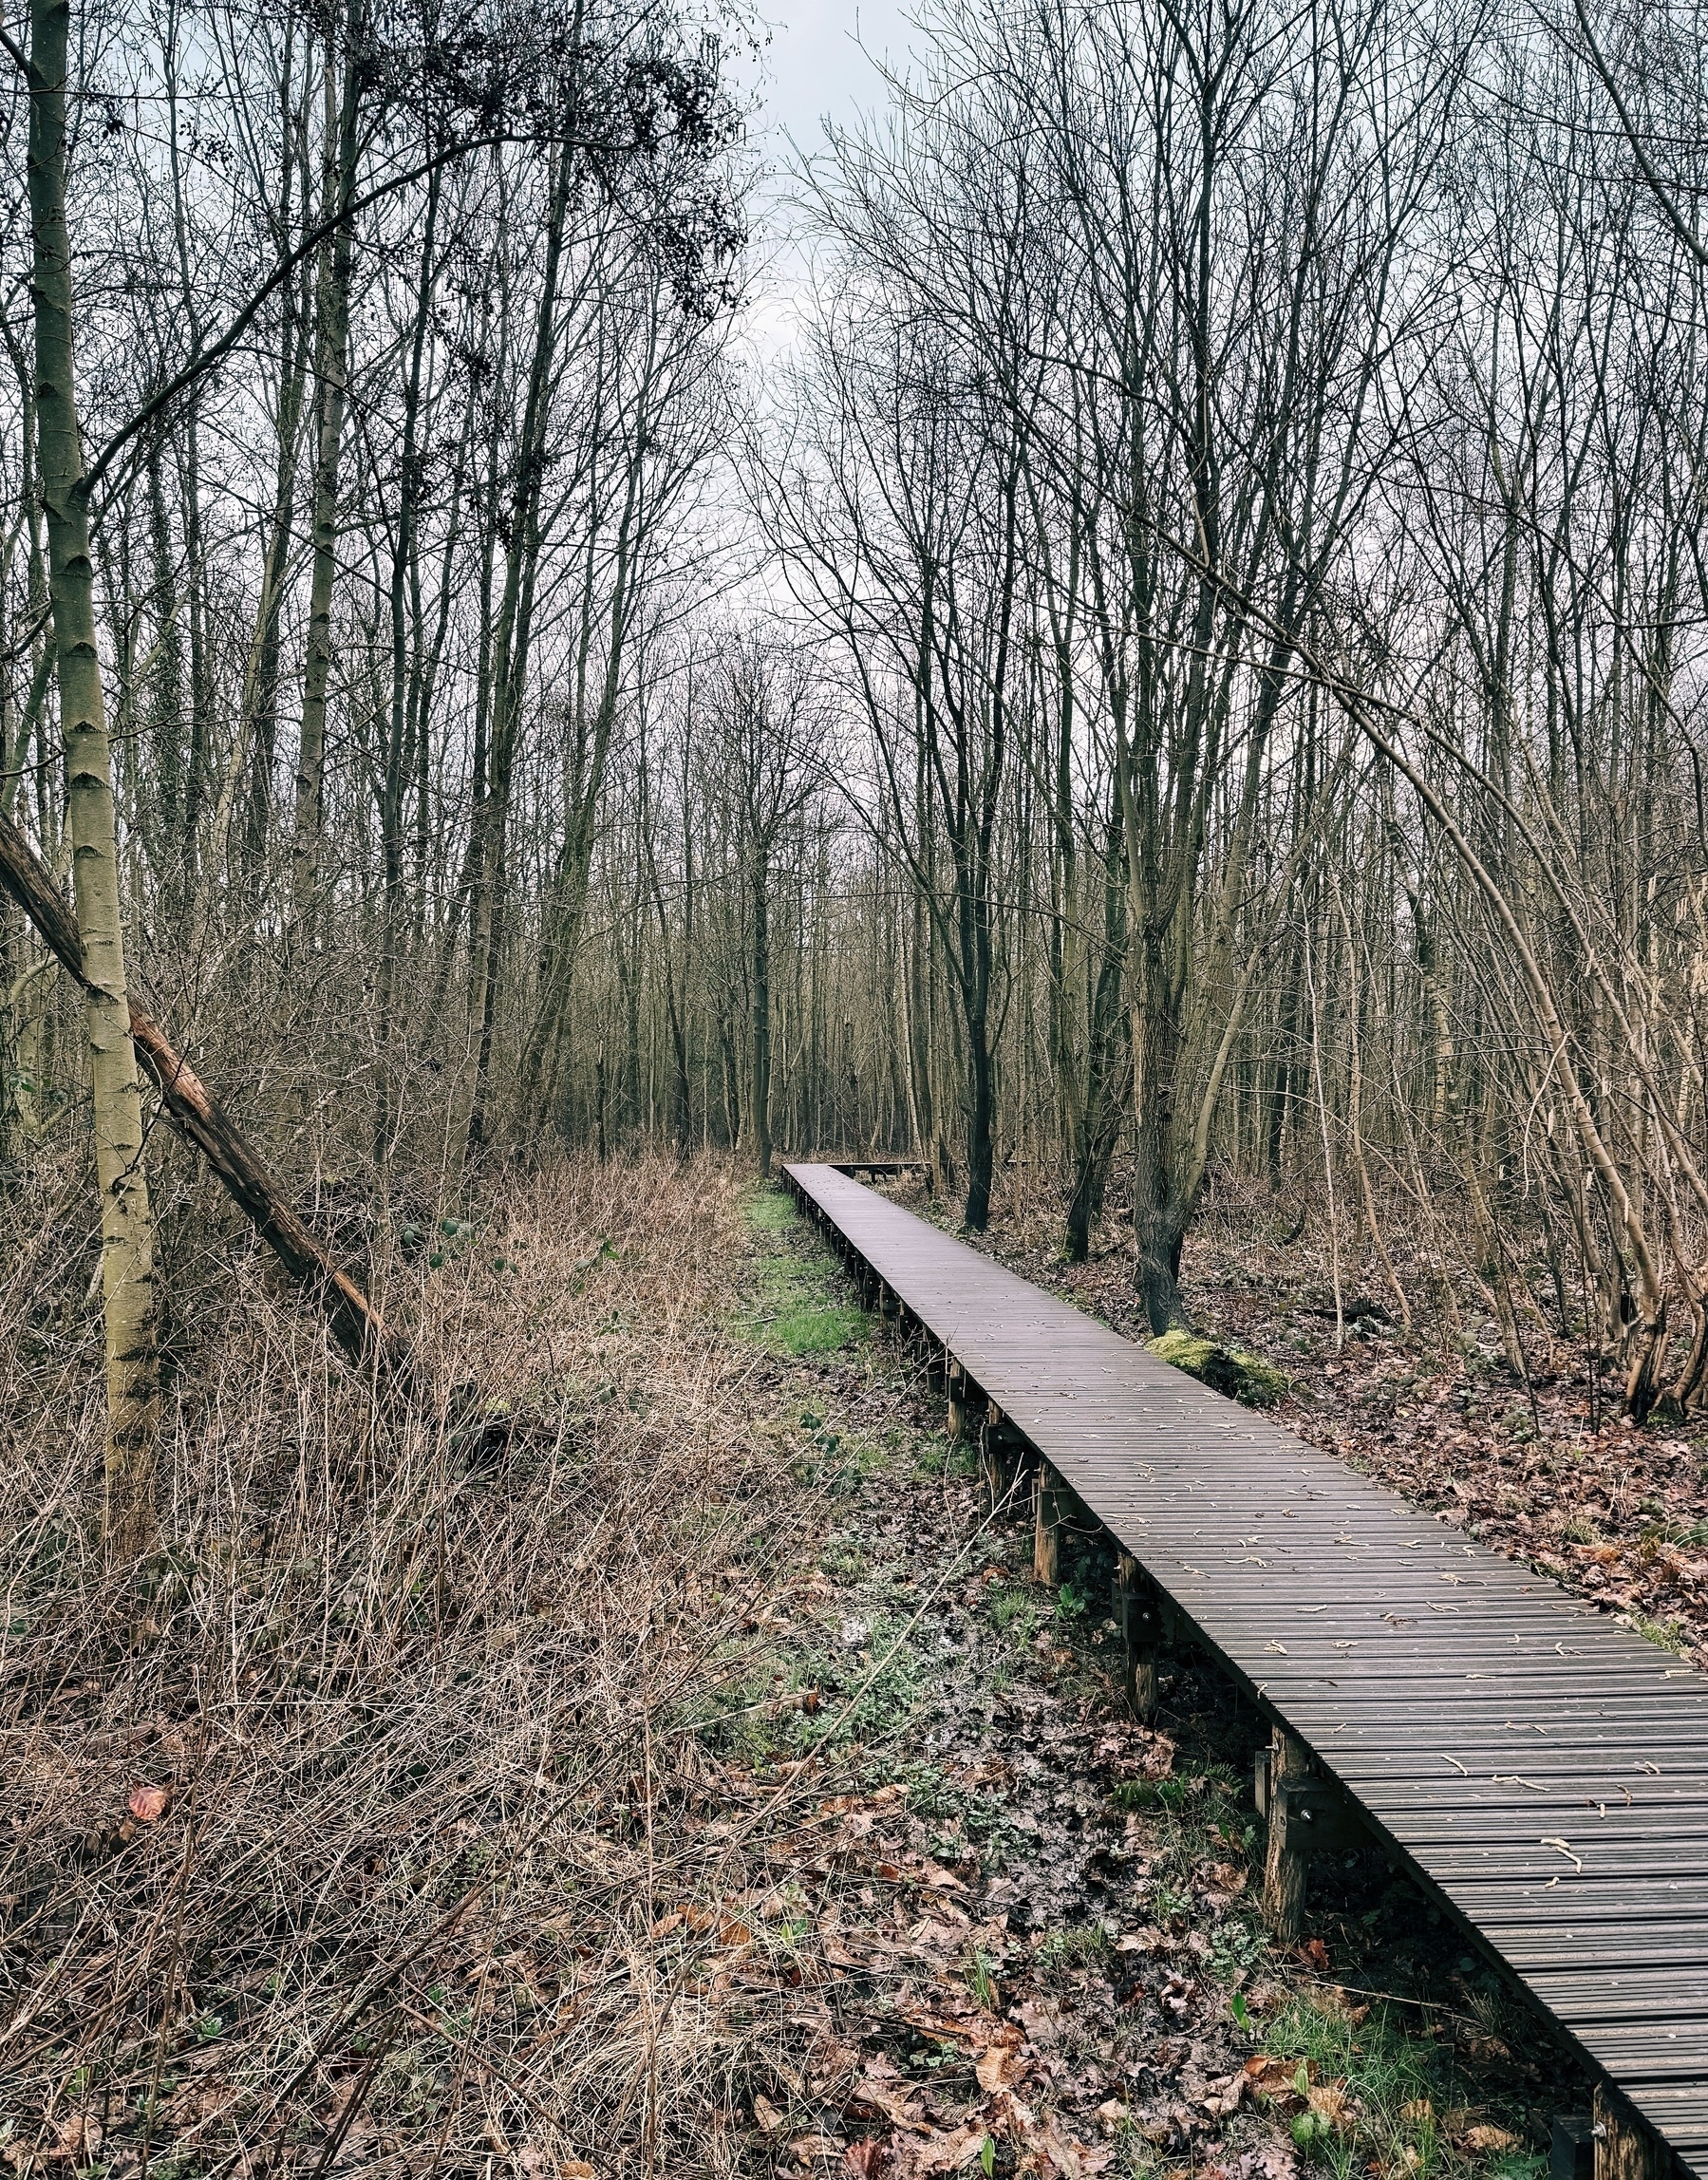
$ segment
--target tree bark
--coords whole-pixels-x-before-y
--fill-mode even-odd
[[[753,939],[752,1065],[750,1102],[757,1173],[761,1179],[770,1177],[772,1151],[769,1098],[771,1071],[771,949],[769,925],[769,878],[768,858],[762,847],[755,851],[752,879]]]
[[[37,418],[41,490],[48,535],[48,571],[76,895],[74,970],[85,993],[97,1172],[101,1201],[108,1421],[104,1527],[109,1549],[121,1556],[147,1550],[158,1532],[153,1492],[160,1416],[152,1213],[143,1159],[142,1116],[129,1021],[119,877],[119,846],[96,626],[82,443],[73,376],[73,297],[66,195],[69,0],[33,0],[28,178],[32,225]]]
[[[412,1365],[407,1344],[388,1329],[359,1287],[334,1264],[268,1174],[261,1159],[149,1015],[133,1001],[127,1001],[127,1038],[160,1090],[167,1117],[181,1137],[203,1154],[221,1183],[291,1276],[310,1288],[327,1316],[333,1334],[349,1359],[395,1389],[409,1379]],[[17,901],[59,962],[82,987],[95,997],[78,921],[27,839],[8,817],[0,814],[0,884]]]
[[[315,381],[317,389],[316,460],[313,484],[312,554],[308,639],[295,792],[291,900],[293,915],[300,920],[309,908],[318,883],[323,819],[327,701],[331,663],[331,611],[337,570],[337,520],[342,437],[347,387],[349,292],[354,237],[347,220],[325,243],[316,284]],[[357,0],[349,0],[342,95],[338,90],[332,51],[326,55],[324,84],[323,218],[331,218],[353,197],[359,139],[357,130],[360,81],[353,36]]]

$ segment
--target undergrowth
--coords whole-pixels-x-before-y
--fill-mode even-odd
[[[743,2171],[737,2084],[811,2039],[790,2021],[789,1985],[757,1970],[735,1991],[734,1914],[670,1915],[746,1891],[782,1810],[727,1826],[719,1750],[684,1721],[716,1709],[770,1598],[813,1554],[825,1497],[798,1466],[794,1401],[729,1332],[759,1288],[770,1343],[793,1353],[854,1334],[858,1321],[825,1268],[776,1246],[777,1215],[723,1165],[647,1156],[618,1171],[588,1160],[506,1180],[504,1199],[460,1207],[440,1245],[385,1260],[391,1312],[409,1323],[429,1390],[405,1412],[376,1414],[310,1319],[243,1253],[178,1285],[175,1381],[162,1456],[164,1550],[133,1578],[104,1571],[95,1540],[102,1449],[98,1321],[81,1255],[59,1273],[50,1242],[78,1198],[14,1206],[1,1313],[9,1457],[0,1485],[5,1591],[0,1619],[0,1760],[9,1823],[0,1853],[0,2154],[15,2169],[193,2175],[354,2166],[457,2172],[590,2171]]]

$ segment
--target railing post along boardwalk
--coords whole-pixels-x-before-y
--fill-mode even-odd
[[[1511,1972],[1573,2041],[1598,2082],[1598,2180],[1661,2174],[1671,2158],[1708,2180],[1708,1688],[1699,1674],[1547,1580],[1490,1551],[1347,1466],[1222,1397],[826,1164],[786,1166],[789,1189],[867,1284],[930,1342],[958,1418],[993,1419],[1037,1470],[1038,1564],[1051,1569],[1060,1494],[1070,1492],[1110,1532],[1122,1551],[1117,1607],[1128,1623],[1135,1700],[1154,1701],[1154,1648],[1161,1622],[1207,1648],[1268,1720],[1275,1738],[1267,1779],[1270,1830],[1266,1903],[1279,1928],[1296,1927],[1304,1871],[1297,1842],[1348,1806],[1476,1944]]]

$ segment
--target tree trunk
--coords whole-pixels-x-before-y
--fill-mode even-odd
[[[342,435],[347,386],[349,291],[354,241],[348,222],[340,225],[323,250],[316,287],[316,348],[317,424],[312,520],[312,551],[308,639],[295,793],[291,901],[293,917],[305,915],[318,884],[323,819],[327,698],[331,667],[331,611],[337,571],[337,518]],[[359,141],[357,127],[360,85],[353,32],[357,0],[350,0],[341,97],[331,50],[326,55],[324,80],[323,218],[330,218],[353,196]]]
[[[109,1548],[120,1556],[147,1549],[155,1537],[154,1475],[160,1416],[151,1209],[144,1167],[142,1117],[129,1018],[119,882],[119,852],[95,617],[81,435],[74,390],[71,258],[66,209],[66,93],[70,19],[69,0],[33,0],[28,178],[31,215],[40,482],[48,533],[49,585],[74,862],[76,912],[91,1062],[93,1125],[101,1202],[108,1417],[105,1472],[105,1530]]]
[[[387,1330],[363,1292],[330,1259],[268,1174],[261,1160],[150,1017],[132,1001],[127,1007],[127,1033],[160,1092],[166,1114],[182,1137],[202,1152],[222,1184],[292,1277],[312,1289],[347,1356],[394,1389],[408,1381],[412,1367],[407,1345]],[[15,899],[67,973],[94,998],[87,944],[47,871],[9,818],[0,812],[0,884]]]
[[[767,857],[761,848],[755,851],[753,876],[753,937],[752,1075],[750,1100],[757,1172],[761,1179],[769,1178],[772,1160],[769,1099],[771,1069],[770,950]]]

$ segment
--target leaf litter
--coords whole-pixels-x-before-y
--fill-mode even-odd
[[[1358,2162],[1398,2180],[1427,2156],[1436,2170],[1539,2173],[1551,2114],[1569,2092],[1570,2062],[1505,1986],[1375,1853],[1313,1870],[1312,1937],[1288,1954],[1268,1945],[1257,1910],[1263,1848],[1248,1780],[1262,1725],[1228,1687],[1182,1655],[1165,1676],[1163,1710],[1148,1726],[1125,1714],[1105,1546],[1079,1539],[1054,1591],[1032,1581],[1028,1526],[985,1515],[967,1453],[943,1437],[943,1410],[907,1349],[883,1334],[861,1351],[813,1357],[801,1457],[811,1465],[830,1439],[846,1464],[846,1498],[775,1631],[778,1678],[821,1689],[818,1722],[773,1710],[725,1774],[757,1794],[794,1773],[807,1742],[827,1793],[768,1853],[774,1886],[803,1924],[803,1976],[819,2025],[809,2076],[760,2086],[749,2109],[779,2175],[843,2171],[896,2180],[935,2172],[1201,2175],[1210,2180],[1292,2180],[1313,2162]],[[873,1632],[904,1626],[910,1661],[849,1732],[823,1732],[877,1655]],[[1360,2003],[1336,1976],[1378,1995]]]

